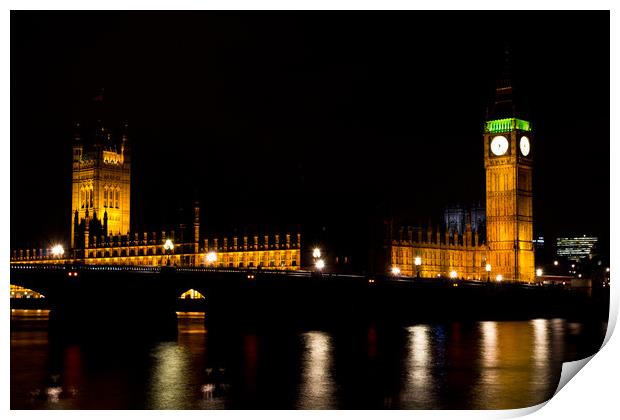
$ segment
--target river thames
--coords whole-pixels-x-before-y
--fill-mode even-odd
[[[573,322],[562,318],[518,321],[481,321],[425,323],[395,326],[370,322],[318,330],[261,328],[250,330],[208,330],[204,325],[204,314],[197,312],[178,313],[178,339],[169,341],[121,339],[95,342],[57,337],[48,330],[49,311],[13,309],[11,313],[11,409],[390,409],[504,409],[531,406],[548,400],[556,390],[562,362],[580,359],[594,353],[601,345],[607,326],[605,322]]]

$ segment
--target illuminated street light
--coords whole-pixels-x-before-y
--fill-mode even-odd
[[[456,270],[452,270],[451,272],[450,270],[449,276],[450,274],[450,278],[455,279],[456,279],[458,274]]]
[[[496,281],[501,282],[503,280],[503,276],[500,274],[499,273],[496,277]]]
[[[606,272],[610,272],[610,268],[608,266],[606,269]]]
[[[416,256],[414,260],[414,263],[416,267],[416,275],[419,279],[420,275],[420,265],[422,264],[422,260],[421,257],[417,256]]]
[[[213,251],[206,253],[206,260],[209,265],[213,265],[217,260],[217,253]]]
[[[536,276],[541,277],[543,274],[543,270],[541,268],[537,268],[539,269],[536,269]]]
[[[553,262],[554,266],[558,266],[559,262],[556,260]]]
[[[399,276],[401,272],[400,268],[396,266],[393,266],[391,270],[392,275],[397,276]]]
[[[324,269],[325,265],[325,264],[324,260],[320,259],[318,259],[315,263],[315,267],[319,270],[320,270]]]
[[[57,258],[62,256],[64,253],[64,249],[62,245],[58,244],[56,245],[54,245],[51,250],[53,256]]]
[[[170,260],[170,255],[174,248],[174,245],[172,241],[173,240],[167,239],[166,240],[163,247],[168,257],[167,260],[167,265],[169,266],[171,261]]]
[[[490,263],[487,263],[485,267],[485,269],[487,273],[487,282],[490,282],[490,273],[492,269],[492,267]]]
[[[314,248],[313,251],[313,258],[317,259],[321,257],[321,250],[318,248]]]

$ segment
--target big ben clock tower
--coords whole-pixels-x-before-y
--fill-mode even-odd
[[[509,57],[507,52],[504,71],[495,91],[495,101],[484,127],[484,158],[486,173],[486,207],[487,241],[489,249],[488,261],[491,265],[492,274],[495,279],[500,274],[502,279],[526,282],[534,282],[535,272],[533,241],[532,176],[533,163],[532,131],[531,122],[518,118],[513,101],[513,89],[509,71]]]

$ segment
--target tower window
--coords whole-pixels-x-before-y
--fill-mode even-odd
[[[104,204],[103,202],[104,207],[108,207],[108,188],[106,187],[104,187]]]
[[[118,189],[116,189],[115,194],[115,208],[119,208],[120,194],[120,190]]]

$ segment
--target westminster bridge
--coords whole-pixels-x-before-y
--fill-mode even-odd
[[[44,294],[51,310],[50,320],[80,329],[86,317],[90,328],[97,324],[96,334],[117,333],[122,329],[132,333],[176,331],[176,307],[179,295],[192,288],[205,296],[205,322],[209,325],[255,324],[277,326],[301,322],[320,325],[337,323],[342,320],[385,320],[437,319],[462,321],[470,319],[528,319],[540,317],[579,316],[591,313],[601,305],[600,299],[564,287],[457,280],[441,278],[408,278],[389,276],[380,277],[312,272],[306,271],[246,270],[198,267],[71,265],[45,265],[11,264],[10,283]]]

